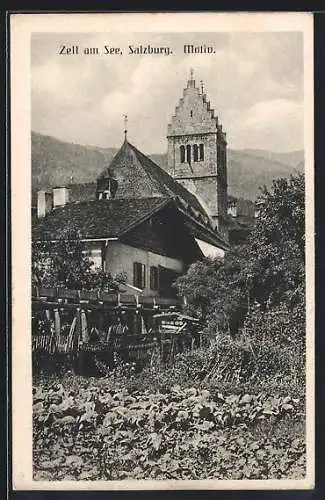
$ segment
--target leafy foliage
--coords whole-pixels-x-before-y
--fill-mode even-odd
[[[236,333],[243,325],[245,317],[250,307],[256,302],[264,310],[284,304],[290,309],[297,307],[302,311],[304,306],[304,176],[299,174],[288,179],[276,179],[271,190],[263,189],[260,199],[260,214],[256,224],[246,244],[236,246],[227,253],[224,262],[209,260],[191,265],[185,276],[180,277],[175,284],[179,294],[187,297],[189,311],[200,309],[202,315],[207,318],[211,331]]]
[[[256,300],[264,306],[268,303],[277,305],[283,300],[290,304],[294,297],[303,295],[304,273],[304,247],[305,243],[304,238],[305,231],[304,216],[304,176],[300,174],[289,179],[279,179],[273,182],[273,187],[271,191],[263,190],[260,200],[262,207],[255,229],[252,233],[249,244],[250,248],[250,258],[247,264],[247,272],[250,276],[250,292],[252,300]]]
[[[54,242],[46,240],[33,242],[32,251],[32,281],[34,286],[54,287],[59,286],[71,289],[87,289],[117,290],[120,283],[124,283],[127,277],[123,274],[112,277],[110,273],[105,272],[101,269],[94,267],[94,263],[91,260],[85,253],[85,246],[80,239],[78,232],[69,232],[62,234],[60,239]]]
[[[78,379],[73,387],[68,389],[52,380],[34,388],[34,478],[51,480],[64,479],[157,479],[202,479],[206,478],[235,479],[297,478],[304,476],[305,460],[305,445],[301,430],[297,433],[299,416],[299,400],[291,397],[280,397],[265,393],[257,394],[229,395],[219,392],[213,395],[207,390],[190,387],[184,390],[177,385],[172,387],[165,393],[145,391],[141,392],[112,388],[106,379]],[[279,435],[275,434],[274,429],[278,429]]]

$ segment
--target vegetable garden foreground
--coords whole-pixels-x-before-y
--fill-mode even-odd
[[[201,378],[205,371],[206,350],[199,350],[192,354],[179,355],[172,368],[147,368],[137,375],[129,365],[106,377],[97,378],[75,377],[68,373],[62,377],[51,376],[34,380],[34,479],[39,480],[96,480],[141,479],[263,479],[303,478],[305,471],[304,399],[288,380],[273,380],[266,391],[262,380],[254,385],[232,381],[216,384],[208,379],[202,384]],[[190,368],[195,363],[199,374]]]

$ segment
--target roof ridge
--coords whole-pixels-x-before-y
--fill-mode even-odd
[[[129,147],[132,149],[141,165],[142,168],[145,168],[145,166],[142,161],[141,162],[142,157],[147,161],[151,162],[154,166],[158,168],[164,172],[163,169],[156,164],[147,156],[135,147],[135,146],[128,142]],[[145,169],[146,174],[149,176],[150,180],[154,182],[159,184],[159,187],[164,189],[166,193],[166,191],[171,191],[165,188],[167,187],[161,183],[158,178],[153,178],[153,177],[150,172],[149,172]]]

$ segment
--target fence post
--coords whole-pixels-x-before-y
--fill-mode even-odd
[[[87,323],[87,319],[85,310],[81,309],[80,315],[81,323],[81,339],[83,343],[87,342],[89,341],[89,337]]]
[[[60,342],[61,324],[61,320],[59,311],[56,307],[56,309],[54,309],[54,328],[57,345],[59,346],[61,345]]]

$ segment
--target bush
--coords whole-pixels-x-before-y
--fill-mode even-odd
[[[238,388],[243,391],[253,389],[267,390],[272,386],[276,392],[283,391],[291,394],[298,393],[302,398],[305,388],[305,323],[301,305],[291,310],[284,303],[277,307],[269,308],[265,311],[259,306],[255,304],[249,312],[240,336],[233,338],[228,335],[220,334],[216,336],[214,348],[207,374],[204,380],[204,384],[209,386]]]

